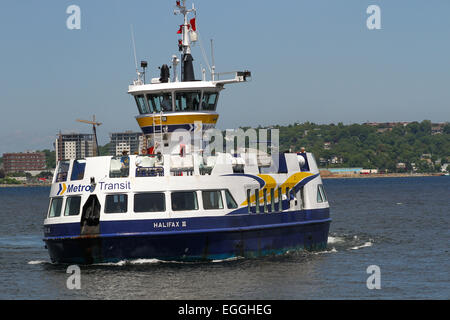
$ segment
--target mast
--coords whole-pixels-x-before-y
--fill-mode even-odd
[[[185,4],[185,0],[175,1],[178,9],[174,10],[174,15],[181,14],[184,16],[183,22],[184,21],[183,25],[180,25],[180,30],[183,38],[179,42],[179,48],[182,52],[181,59],[181,81],[195,81],[194,71],[193,64],[193,58],[191,54],[191,49],[190,44],[191,40],[190,37],[189,32],[196,32],[195,20],[196,10],[192,4],[192,9],[187,9]],[[194,18],[188,21],[188,17],[189,13],[194,13]]]

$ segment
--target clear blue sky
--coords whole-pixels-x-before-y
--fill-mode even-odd
[[[317,123],[361,123],[367,121],[420,121],[427,119],[437,122],[450,121],[450,1],[446,0],[326,0],[287,0],[279,1],[227,0],[196,0],[195,4],[198,10],[197,26],[209,57],[209,39],[214,38],[217,72],[250,69],[253,75],[251,83],[229,85],[222,94],[218,110],[221,114],[218,125],[221,129],[238,127],[311,121]],[[152,77],[158,76],[157,66],[168,63],[172,54],[178,54],[176,33],[181,17],[172,14],[176,0],[48,0],[44,1],[2,0],[0,4],[0,107],[0,153],[51,148],[58,131],[90,132],[90,126],[75,122],[77,118],[90,118],[94,114],[103,124],[98,131],[101,145],[109,141],[109,133],[126,130],[139,131],[134,116],[138,113],[133,100],[127,93],[128,84],[135,78],[130,26],[134,25],[138,60],[147,59]],[[381,30],[368,30],[366,26],[367,8],[371,3],[381,7]],[[71,3],[81,7],[81,30],[68,30],[66,9]],[[193,49],[196,77],[200,77],[200,63],[205,66],[198,43]]]

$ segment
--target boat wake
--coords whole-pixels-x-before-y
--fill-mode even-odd
[[[49,264],[50,264],[50,262],[43,260],[31,260],[33,261],[29,261],[28,264],[31,265]]]
[[[373,238],[369,237],[366,235],[341,235],[333,234],[328,237],[328,246],[332,248],[322,252],[323,253],[328,253],[342,251],[352,250],[356,250],[364,248],[373,246],[375,242]]]
[[[92,264],[95,266],[116,266],[120,267],[125,266],[148,265],[161,264],[194,264],[215,263],[219,263],[231,261],[235,261],[244,258],[240,257],[231,257],[229,258],[212,260],[207,262],[203,261],[183,261],[171,260],[149,259],[141,259],[127,260],[123,260],[116,262],[111,262]]]
[[[349,249],[351,250],[357,250],[365,247],[369,247],[373,245],[373,242],[369,241],[367,242],[366,242],[363,244],[359,246],[356,246]]]

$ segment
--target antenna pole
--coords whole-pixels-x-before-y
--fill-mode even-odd
[[[137,72],[138,70],[137,58],[136,51],[136,47],[135,43],[134,34],[133,26],[132,24],[130,25],[131,29],[131,33],[133,49],[134,54],[135,66]]]
[[[136,51],[136,47],[135,42],[133,25],[132,24],[130,25],[131,29],[131,34],[133,49],[135,65],[137,77],[137,80],[133,83],[138,84],[142,84],[141,76],[141,72],[138,69],[137,56]],[[144,78],[144,82],[145,84],[145,80]]]
[[[214,54],[213,39],[210,39],[211,45],[211,57],[212,61],[211,74],[212,81],[215,81],[215,63]]]

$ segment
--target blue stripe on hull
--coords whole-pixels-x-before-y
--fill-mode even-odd
[[[201,218],[186,219],[186,229],[168,228],[158,231],[154,230],[154,222],[163,220],[148,220],[104,222],[100,225],[101,234],[85,237],[75,236],[68,237],[54,236],[45,238],[52,262],[63,263],[78,263],[83,264],[129,260],[144,258],[154,258],[162,260],[181,260],[185,261],[200,260],[212,260],[223,259],[238,256],[248,257],[263,256],[269,254],[277,254],[296,249],[318,250],[326,247],[330,222],[328,209],[284,213]],[[65,231],[77,228],[73,225],[65,227]]]

